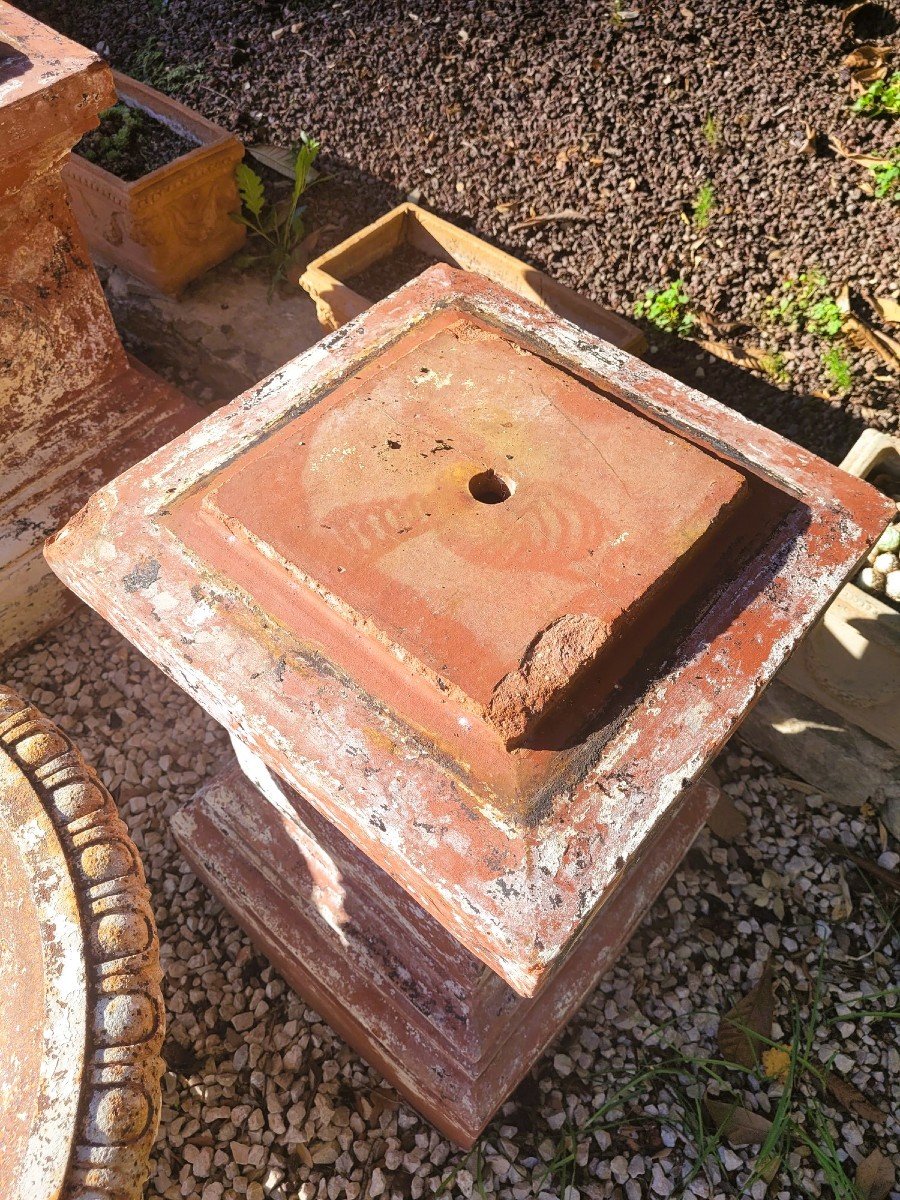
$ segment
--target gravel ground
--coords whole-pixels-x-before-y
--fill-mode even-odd
[[[897,294],[900,206],[876,202],[860,191],[861,171],[846,160],[798,154],[806,123],[859,149],[885,150],[899,141],[895,126],[849,116],[841,59],[850,47],[836,5],[805,0],[689,0],[684,4],[423,3],[351,0],[336,4],[168,0],[128,6],[112,0],[31,0],[26,7],[124,66],[154,38],[168,65],[198,64],[204,77],[169,88],[248,138],[289,143],[302,128],[322,138],[332,180],[313,191],[310,218],[337,240],[409,194],[628,316],[646,289],[680,276],[698,308],[750,330],[739,338],[788,353],[791,382],[778,387],[674,339],[653,338],[656,363],[835,460],[866,424],[897,430],[896,380],[878,360],[849,351],[854,389],[843,401],[823,397],[822,342],[759,325],[763,298],[784,280],[814,267],[858,291]],[[821,845],[836,840],[894,871],[899,858],[870,813],[845,810],[793,783],[735,741],[718,764],[725,786],[750,826],[730,841],[705,832],[593,998],[489,1129],[476,1154],[461,1156],[421,1121],[280,980],[182,863],[169,831],[169,817],[215,769],[228,746],[221,729],[99,619],[82,611],[33,649],[5,665],[6,679],[68,729],[116,795],[148,870],[161,937],[169,1024],[163,1118],[148,1196],[296,1200],[444,1195],[556,1199],[742,1195],[756,1148],[721,1146],[688,1186],[697,1150],[682,1089],[656,1080],[624,1102],[612,1129],[590,1128],[592,1116],[648,1064],[678,1052],[689,1060],[714,1054],[717,1019],[758,978],[770,953],[779,982],[776,1039],[790,1039],[791,996],[805,1029],[821,955],[825,1016],[811,1032],[813,1054],[892,1115],[886,1125],[860,1118],[802,1082],[792,1111],[812,1135],[812,1112],[822,1112],[848,1174],[872,1149],[898,1160],[897,1022],[853,1018],[884,1003],[875,994],[897,981],[897,949],[885,909],[864,875]],[[767,1195],[785,1199],[836,1195],[810,1151],[796,1141]],[[746,1087],[745,1106],[771,1117],[782,1089],[777,1081],[753,1079]],[[705,180],[712,181],[717,205],[704,232],[684,217]],[[877,32],[899,48],[897,1]],[[528,217],[562,211],[578,216],[516,229]],[[547,1167],[571,1150],[577,1175]]]
[[[841,456],[864,425],[898,429],[897,378],[878,357],[846,349],[854,380],[849,397],[828,400],[822,340],[759,324],[764,298],[787,279],[818,267],[836,287],[894,295],[900,285],[900,203],[873,200],[860,189],[864,170],[828,153],[806,158],[800,151],[807,123],[822,134],[833,133],[853,149],[882,153],[900,142],[896,122],[850,115],[845,57],[857,36],[877,35],[900,52],[900,0],[886,0],[881,20],[843,23],[841,6],[821,0],[687,0],[685,4],[596,0],[579,3],[370,0],[308,1],[160,0],[139,5],[112,0],[26,0],[24,6],[127,68],[151,46],[172,66],[186,64],[203,72],[200,79],[171,78],[160,82],[247,139],[290,144],[304,128],[324,143],[323,166],[335,176],[313,199],[311,223],[337,225],[328,240],[343,236],[408,194],[628,316],[646,289],[680,276],[697,308],[750,329],[738,339],[786,354],[791,381],[779,386],[723,363],[676,339],[654,339],[657,363],[834,460]],[[709,180],[716,203],[705,231],[689,221],[692,200]],[[526,217],[563,212],[577,217],[516,229]]]
[[[758,978],[770,953],[778,983],[776,1040],[790,1038],[790,996],[807,1028],[811,986],[823,953],[823,1018],[813,1031],[812,1061],[827,1063],[891,1115],[898,1108],[900,1071],[896,1021],[847,1019],[828,1026],[824,1018],[890,1006],[874,994],[897,983],[897,950],[886,915],[863,875],[822,847],[836,840],[894,871],[900,859],[870,813],[842,809],[775,773],[771,766],[734,741],[717,764],[726,790],[749,822],[746,832],[726,841],[705,830],[607,978],[489,1129],[477,1154],[461,1155],[429,1128],[288,989],[185,866],[169,830],[171,816],[213,772],[228,749],[224,733],[198,707],[99,618],[82,609],[47,638],[5,665],[5,680],[66,728],[116,797],[147,869],[161,940],[168,1019],[163,1117],[148,1192],[150,1198],[214,1200],[365,1200],[369,1197],[445,1196],[632,1200],[665,1196],[732,1197],[742,1193],[756,1150],[722,1146],[685,1190],[697,1151],[677,1095],[658,1081],[623,1104],[612,1130],[586,1128],[592,1114],[647,1063],[679,1051],[689,1057],[714,1056],[717,1019]],[[876,1149],[895,1162],[900,1151],[896,1118],[879,1125],[834,1105],[803,1083],[794,1108],[822,1111],[850,1176],[861,1158]],[[768,1195],[782,1200],[833,1195],[809,1152],[796,1144]],[[755,1112],[772,1115],[782,1088],[777,1082],[752,1080],[743,1103]],[[572,1147],[578,1176],[548,1175],[547,1163]]]

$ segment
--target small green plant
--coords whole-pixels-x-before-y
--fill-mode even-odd
[[[115,174],[127,171],[135,146],[147,128],[147,119],[141,110],[120,102],[100,113],[100,127],[79,144],[78,154]]]
[[[900,114],[900,71],[894,71],[887,80],[876,80],[859,96],[852,107],[852,113],[876,117]]]
[[[784,356],[781,352],[776,351],[764,355],[759,361],[759,367],[767,377],[778,383],[787,384],[790,380],[790,373],[787,367]]]
[[[623,15],[625,8],[624,0],[612,0],[610,12],[610,20],[614,29],[621,29],[625,23],[625,19]]]
[[[243,265],[260,264],[270,271],[270,298],[279,282],[286,278],[292,260],[305,236],[304,207],[300,205],[300,200],[310,184],[310,171],[320,149],[320,143],[302,132],[301,143],[294,156],[294,178],[290,196],[281,201],[272,202],[267,199],[265,186],[259,175],[245,163],[240,163],[236,169],[236,178],[243,209],[233,218],[246,226],[262,245],[259,253],[244,254],[239,260]]]
[[[849,361],[843,352],[837,347],[833,345],[823,356],[823,365],[829,380],[835,389],[841,393],[850,392],[852,385],[852,375]]]
[[[690,300],[682,280],[675,280],[662,290],[649,289],[644,300],[638,301],[634,307],[635,316],[646,321],[661,331],[684,337],[690,336],[697,324],[696,318],[690,310]]]
[[[712,183],[707,180],[699,189],[692,203],[692,217],[694,226],[699,230],[705,229],[708,225],[711,217],[712,211],[716,206],[715,192]]]
[[[875,184],[874,193],[876,197],[900,202],[900,145],[889,153],[886,162],[878,164],[869,168],[874,178]]]
[[[829,289],[830,285],[826,276],[819,271],[810,271],[783,282],[778,290],[768,297],[765,308],[765,316],[770,322],[793,329],[804,330],[821,337],[831,340],[840,334],[844,320],[844,314]]]
[[[157,38],[149,38],[132,58],[129,64],[130,74],[140,81],[165,93],[172,93],[204,79],[204,74],[199,68],[185,64],[169,66]]]
[[[719,123],[713,115],[709,114],[705,119],[701,128],[704,139],[711,148],[715,148],[718,143],[720,135]]]

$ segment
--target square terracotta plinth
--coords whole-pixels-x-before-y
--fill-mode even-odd
[[[330,1018],[444,1128],[469,1141],[609,960],[587,946],[618,947],[705,820],[710,793],[691,791],[703,768],[891,516],[891,505],[874,490],[617,349],[476,276],[438,266],[324,341],[93,498],[45,550],[62,578],[182,684],[261,762],[254,793],[231,777],[184,816],[179,833],[191,859],[296,984],[320,995],[314,948],[324,932],[293,944],[312,919],[290,862],[296,847],[356,903],[366,887],[399,913],[404,892],[436,933],[416,942],[414,979],[426,1009],[441,1009],[440,979],[451,979],[477,1013],[483,989],[507,987],[507,1024],[473,1049],[469,1066],[436,1092],[429,1049],[404,1057],[402,1031],[388,1037],[375,1012],[386,1000],[385,970],[348,949],[343,984],[369,977],[377,1004],[332,997]],[[516,993],[532,1002],[535,1026],[516,1044]],[[462,1052],[440,1030],[445,1062]],[[402,923],[385,937],[392,954],[404,936]],[[258,916],[279,909],[281,933]]]

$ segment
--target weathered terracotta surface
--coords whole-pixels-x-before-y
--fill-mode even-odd
[[[0,39],[19,52],[0,62],[0,655],[34,638],[68,611],[73,601],[43,564],[40,544],[103,482],[191,424],[200,414],[180,394],[128,360],[119,340],[86,248],[71,213],[60,171],[72,145],[98,121],[98,113],[115,98],[110,74],[100,59],[0,0]]]
[[[705,779],[686,793],[677,810],[626,870],[577,948],[558,966],[535,997],[525,1000],[469,953],[385,873],[377,868],[309,804],[239,746],[240,760],[201,791],[192,805],[174,818],[173,830],[192,865],[287,980],[422,1113],[456,1143],[467,1147],[569,1019],[609,966],[692,842],[719,794]]]
[[[164,1025],[157,936],[139,858],[111,798],[64,733],[10,690],[0,686],[0,975],[0,1195],[9,1200],[138,1200],[147,1174],[147,1159],[158,1125]]]
[[[832,712],[883,741],[895,750],[900,750],[900,614],[895,606],[851,583],[846,584],[784,668],[779,677],[791,687],[817,701]],[[865,431],[841,464],[842,469],[864,479],[881,469],[900,480],[900,439],[872,430]]]
[[[409,245],[455,267],[475,271],[602,338],[634,354],[642,354],[648,344],[640,328],[480,238],[407,201],[313,260],[300,278],[300,284],[315,301],[320,323],[332,331],[370,307],[373,301],[352,289],[346,281],[396,252],[399,247]]]
[[[63,170],[76,217],[94,256],[107,264],[119,266],[165,293],[178,293],[186,284],[237,251],[245,242],[246,230],[229,216],[241,210],[234,172],[244,153],[243,144],[233,135],[177,101],[121,73],[113,72],[118,99],[153,115],[200,142],[196,148],[135,181],[125,181],[77,154],[73,154]]]
[[[440,266],[344,328],[99,493],[45,549],[53,568],[393,877],[467,948],[523,995],[532,995],[587,926],[617,879],[668,815],[883,527],[892,508],[877,491],[633,358],[477,277]],[[671,439],[643,469],[662,479],[668,456],[699,454],[693,478],[742,478],[746,496],[687,569],[670,571],[597,663],[519,748],[509,748],[488,715],[477,711],[498,671],[480,664],[510,662],[512,620],[526,656],[530,641],[558,615],[554,602],[591,591],[590,559],[603,564],[592,580],[598,605],[620,577],[644,570],[644,545],[615,561],[611,548],[641,512],[615,511],[619,494],[640,485],[618,454],[610,459],[580,400],[592,388],[598,412],[613,408],[645,423],[647,438]],[[410,558],[418,555],[421,590],[434,573],[445,582],[453,554],[484,611],[465,613],[466,589],[456,590],[445,661],[426,644],[437,603],[425,590],[417,620],[396,637],[376,600],[383,587],[409,612]],[[535,384],[504,407],[508,373],[471,379],[484,404],[482,426],[473,432],[465,395],[470,374],[450,355],[441,370],[413,353],[456,328],[463,348],[474,330],[484,330],[485,355],[533,366]],[[361,438],[361,411],[407,411],[403,376],[431,364],[421,383],[421,420],[399,438],[435,438],[416,458]],[[590,482],[556,474],[537,449],[545,438],[556,446],[560,410],[593,470]],[[516,491],[502,504],[460,506],[474,467],[510,475]],[[329,571],[315,548],[330,524],[342,530],[347,552]],[[521,513],[514,556],[489,533],[496,513]],[[367,465],[357,490],[334,496],[327,479],[357,459]],[[371,565],[372,603],[342,584],[363,553]],[[271,499],[269,515],[251,512],[252,487],[242,492],[243,470]],[[447,507],[431,508],[435,458],[444,462]],[[547,621],[524,621],[537,593],[548,596]],[[560,363],[559,393],[545,390],[546,363]],[[484,554],[464,526],[484,520]],[[552,479],[561,493],[577,482],[564,504],[550,505]],[[320,424],[332,437],[331,458],[317,439]],[[393,477],[397,505],[382,503]],[[460,533],[446,514],[465,513]],[[577,401],[563,395],[575,375]],[[278,470],[259,467],[268,452]],[[318,508],[317,486],[332,505]]]

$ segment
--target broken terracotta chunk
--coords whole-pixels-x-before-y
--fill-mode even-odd
[[[597,617],[589,614],[561,616],[538,635],[528,648],[518,668],[504,677],[495,688],[488,706],[488,714],[509,746],[521,740],[536,719],[567,691],[584,669],[593,663],[608,640],[610,627]]]

